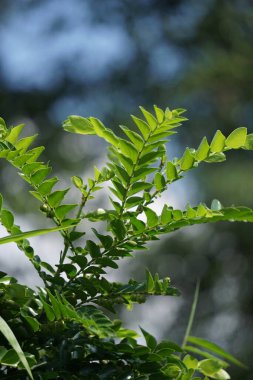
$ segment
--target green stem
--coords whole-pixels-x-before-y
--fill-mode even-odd
[[[198,280],[196,285],[195,292],[192,305],[191,308],[191,310],[188,322],[184,337],[182,344],[182,350],[186,346],[189,335],[190,335],[194,319],[197,305],[199,296],[200,281]]]

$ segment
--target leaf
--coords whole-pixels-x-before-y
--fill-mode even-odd
[[[249,134],[248,134],[246,138],[245,145],[245,149],[249,150],[253,150],[253,133]]]
[[[237,149],[245,145],[247,134],[247,128],[243,127],[240,127],[233,131],[227,138],[225,142],[226,146],[231,149]]]
[[[131,196],[133,197],[128,198],[125,203],[126,208],[128,209],[138,205],[141,205],[144,201],[143,197]]]
[[[113,238],[109,235],[103,235],[97,232],[95,228],[92,228],[92,229],[94,233],[98,238],[99,239],[103,246],[106,250],[110,248],[112,246],[113,242]]]
[[[24,367],[32,380],[33,379],[33,375],[32,374],[31,369],[28,363],[24,353],[21,348],[15,336],[10,328],[3,318],[0,315],[0,330],[5,337],[9,343],[13,348],[16,352],[20,360],[24,366]]]
[[[135,123],[139,129],[143,136],[145,140],[148,140],[150,133],[150,129],[147,123],[141,119],[140,119],[133,115],[131,115],[132,118]]]
[[[85,134],[94,135],[95,133],[94,128],[88,119],[80,116],[72,115],[71,115],[64,121],[63,126],[64,130],[73,133],[81,134]]]
[[[147,331],[140,327],[141,330],[146,342],[148,348],[149,348],[153,351],[156,347],[157,346],[157,342],[155,338],[149,333]]]
[[[166,184],[166,182],[164,176],[159,172],[158,171],[155,175],[154,179],[154,183],[157,191],[159,191],[165,188]]]
[[[140,220],[135,217],[130,217],[130,220],[134,230],[136,232],[139,234],[144,231],[146,227],[144,222]]]
[[[178,178],[177,170],[175,165],[172,162],[168,161],[166,165],[166,173],[168,181],[171,182],[176,179]]]
[[[44,196],[46,196],[50,194],[52,189],[58,181],[58,179],[59,178],[55,177],[44,181],[38,188],[38,192]]]
[[[22,154],[26,152],[29,147],[35,139],[38,136],[36,135],[32,136],[30,136],[19,140],[15,145],[15,148],[18,150],[20,150],[20,154]]]
[[[144,142],[140,135],[124,126],[120,126],[120,127],[126,135],[131,141],[133,143],[137,150],[141,150],[144,144]]]
[[[22,124],[17,126],[16,126],[9,130],[8,133],[7,137],[5,137],[5,140],[11,143],[11,144],[15,144],[18,138],[24,127],[24,124]]]
[[[164,111],[155,105],[154,104],[154,108],[156,116],[157,119],[160,124],[164,121],[165,115]]]
[[[156,168],[145,167],[141,167],[143,168],[137,169],[134,173],[134,175],[132,179],[131,178],[131,183],[133,183],[140,179],[145,179],[147,175],[152,173],[153,172],[157,170]]]
[[[146,281],[147,287],[147,291],[148,293],[152,293],[154,289],[155,285],[154,280],[151,273],[150,273],[148,269],[146,269],[146,275],[147,279]]]
[[[203,161],[208,155],[209,149],[209,145],[206,137],[204,137],[201,142],[196,152],[195,157],[197,161]]]
[[[217,131],[211,143],[210,148],[211,152],[222,152],[225,145],[225,141],[226,139],[225,137],[220,130],[217,130]]]
[[[193,167],[194,162],[194,158],[189,148],[186,148],[186,149],[183,156],[181,160],[180,168],[184,171],[188,170]]]
[[[15,242],[36,236],[41,236],[39,235],[47,234],[53,232],[67,229],[77,224],[78,223],[74,223],[71,225],[55,227],[47,229],[41,229],[29,231],[18,234],[8,236],[1,238],[0,239],[0,245],[3,244],[12,243],[10,242]]]
[[[32,158],[29,158],[27,162],[30,163],[32,163],[36,161],[45,149],[45,147],[41,146],[37,147],[36,147],[30,150],[29,149],[29,154],[33,155],[30,157]]]
[[[161,223],[164,225],[168,224],[171,220],[172,218],[172,212],[171,208],[170,208],[166,205],[164,205],[161,216]]]
[[[21,314],[23,317],[31,327],[34,332],[39,331],[41,326],[39,322],[34,318],[30,316],[28,316],[24,314],[23,315],[21,310]]]
[[[211,376],[216,374],[222,367],[221,363],[218,363],[220,362],[213,359],[205,359],[201,361],[200,361],[198,365],[198,369],[203,373],[208,376]]]
[[[147,218],[147,224],[149,228],[155,227],[158,224],[159,220],[157,214],[151,209],[147,207],[145,207],[144,210],[145,213]]]
[[[48,175],[51,171],[52,169],[50,167],[46,167],[38,170],[33,174],[32,173],[31,179],[31,183],[34,185],[40,185],[43,181]]]
[[[133,183],[128,193],[129,196],[133,195],[143,190],[148,190],[152,188],[153,186],[152,184],[145,182],[136,182],[134,183]]]
[[[48,196],[48,202],[51,207],[54,208],[59,206],[61,202],[64,198],[66,194],[69,190],[70,189],[66,189],[64,190],[59,190],[52,193]]]
[[[140,107],[140,109],[142,112],[144,116],[147,121],[148,125],[149,125],[151,130],[154,131],[157,127],[157,121],[153,115],[142,107]]]
[[[55,210],[55,213],[57,217],[60,221],[65,218],[66,214],[70,212],[72,210],[77,207],[77,204],[68,204],[66,205],[62,205],[58,206]]]
[[[96,258],[101,257],[101,254],[99,246],[94,242],[91,240],[87,240],[86,244],[86,248],[89,252],[92,258]]]
[[[207,157],[204,161],[209,163],[213,163],[222,162],[226,160],[226,157],[224,153],[222,152],[218,153],[213,153]]]
[[[230,354],[228,353],[219,346],[214,343],[208,341],[202,338],[192,337],[194,336],[189,336],[187,341],[197,345],[198,346],[205,348],[210,351],[226,359],[236,365],[243,368],[246,368],[246,366]]]
[[[7,230],[10,230],[14,223],[14,219],[13,214],[9,211],[5,209],[3,209],[0,216],[1,222],[4,227],[6,227]]]
[[[112,231],[119,241],[123,240],[125,238],[127,231],[125,226],[123,222],[119,219],[115,219],[110,222],[111,229]]]
[[[138,156],[138,152],[134,145],[132,143],[122,139],[120,139],[119,143],[119,147],[123,155],[124,155],[132,160],[132,162],[136,162],[137,156]]]

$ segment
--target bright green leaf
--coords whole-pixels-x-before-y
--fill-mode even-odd
[[[247,128],[243,127],[240,127],[233,131],[227,138],[225,142],[226,146],[231,149],[237,149],[245,145],[247,134]]]

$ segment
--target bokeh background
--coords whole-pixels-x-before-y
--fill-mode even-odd
[[[30,0],[0,0],[0,115],[10,124],[27,123],[29,132],[39,133],[39,143],[48,146],[43,159],[51,162],[57,175],[63,178],[63,184],[67,184],[71,175],[83,175],[91,172],[94,164],[103,164],[107,147],[93,137],[81,138],[62,132],[61,123],[69,114],[94,115],[116,131],[119,123],[131,126],[129,114],[138,112],[138,104],[150,109],[152,105],[187,108],[189,120],[169,146],[169,156],[182,154],[184,146],[197,147],[204,134],[210,139],[218,128],[228,135],[237,126],[247,126],[253,133],[253,3],[249,0],[141,0],[137,1],[49,0],[40,1]],[[114,275],[115,279],[125,281],[130,276],[140,280],[144,277],[145,267],[164,276],[171,275],[173,281],[183,292],[181,299],[150,299],[146,305],[137,305],[132,312],[120,311],[127,326],[136,328],[139,324],[161,338],[175,339],[179,344],[183,336],[197,279],[201,278],[201,293],[192,334],[214,340],[251,366],[253,350],[253,295],[252,286],[253,256],[252,225],[221,223],[213,226],[196,226],[175,234],[172,238],[163,238],[159,244],[152,245],[147,253],[138,253],[135,259],[128,262]],[[213,198],[218,198],[225,207],[232,204],[253,207],[252,153],[248,152],[231,152],[226,163],[214,165],[203,165],[184,179],[181,184],[171,188],[162,200],[182,208],[188,201],[193,205],[201,201],[209,204]],[[27,193],[26,186],[3,161],[0,165],[0,190],[24,230],[46,225],[41,215],[32,211],[40,206]],[[0,269],[8,272],[32,286],[40,284],[31,268],[13,244],[0,251]],[[59,242],[56,236],[32,240],[43,258],[56,261]],[[233,379],[252,379],[252,371],[232,368]]]

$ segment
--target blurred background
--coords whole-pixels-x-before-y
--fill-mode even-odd
[[[129,114],[138,114],[138,104],[151,110],[152,105],[186,108],[188,120],[168,148],[170,157],[181,154],[185,146],[197,147],[204,134],[210,139],[218,128],[226,135],[239,126],[246,126],[252,134],[253,101],[253,2],[249,0],[155,0],[123,1],[57,0],[22,0],[16,1],[0,0],[0,114],[9,124],[26,123],[28,133],[39,133],[38,143],[48,146],[43,160],[51,162],[57,175],[63,178],[62,184],[66,186],[71,176],[92,172],[94,164],[103,164],[107,147],[97,139],[69,135],[62,130],[61,123],[69,114],[92,115],[102,119],[105,124],[117,130],[119,123],[131,126]],[[201,278],[201,290],[199,303],[192,333],[213,340],[250,365],[253,352],[253,302],[252,279],[253,257],[252,225],[221,223],[216,225],[192,227],[177,233],[171,238],[163,238],[159,244],[152,244],[148,252],[138,254],[135,259],[128,262],[114,275],[115,280],[126,281],[130,276],[141,280],[147,266],[153,274],[157,271],[163,276],[171,275],[173,283],[182,291],[183,297],[175,299],[152,298],[144,305],[137,305],[132,312],[120,311],[127,326],[137,328],[139,324],[160,338],[174,339],[181,343],[186,326],[197,278]],[[229,153],[227,163],[212,165],[203,165],[184,179],[181,184],[170,188],[162,201],[183,208],[188,201],[193,205],[200,202],[210,203],[213,198],[218,198],[225,207],[232,204],[253,207],[252,153],[242,151]],[[37,201],[28,195],[26,184],[16,175],[16,171],[0,162],[0,190],[24,230],[45,225],[45,221],[39,213],[35,214],[30,210],[39,208]],[[34,272],[15,246],[10,245],[0,251],[0,270],[6,271],[32,286],[39,284]],[[55,236],[32,240],[43,258],[56,262],[60,240]],[[233,379],[252,379],[252,372],[232,368]]]

